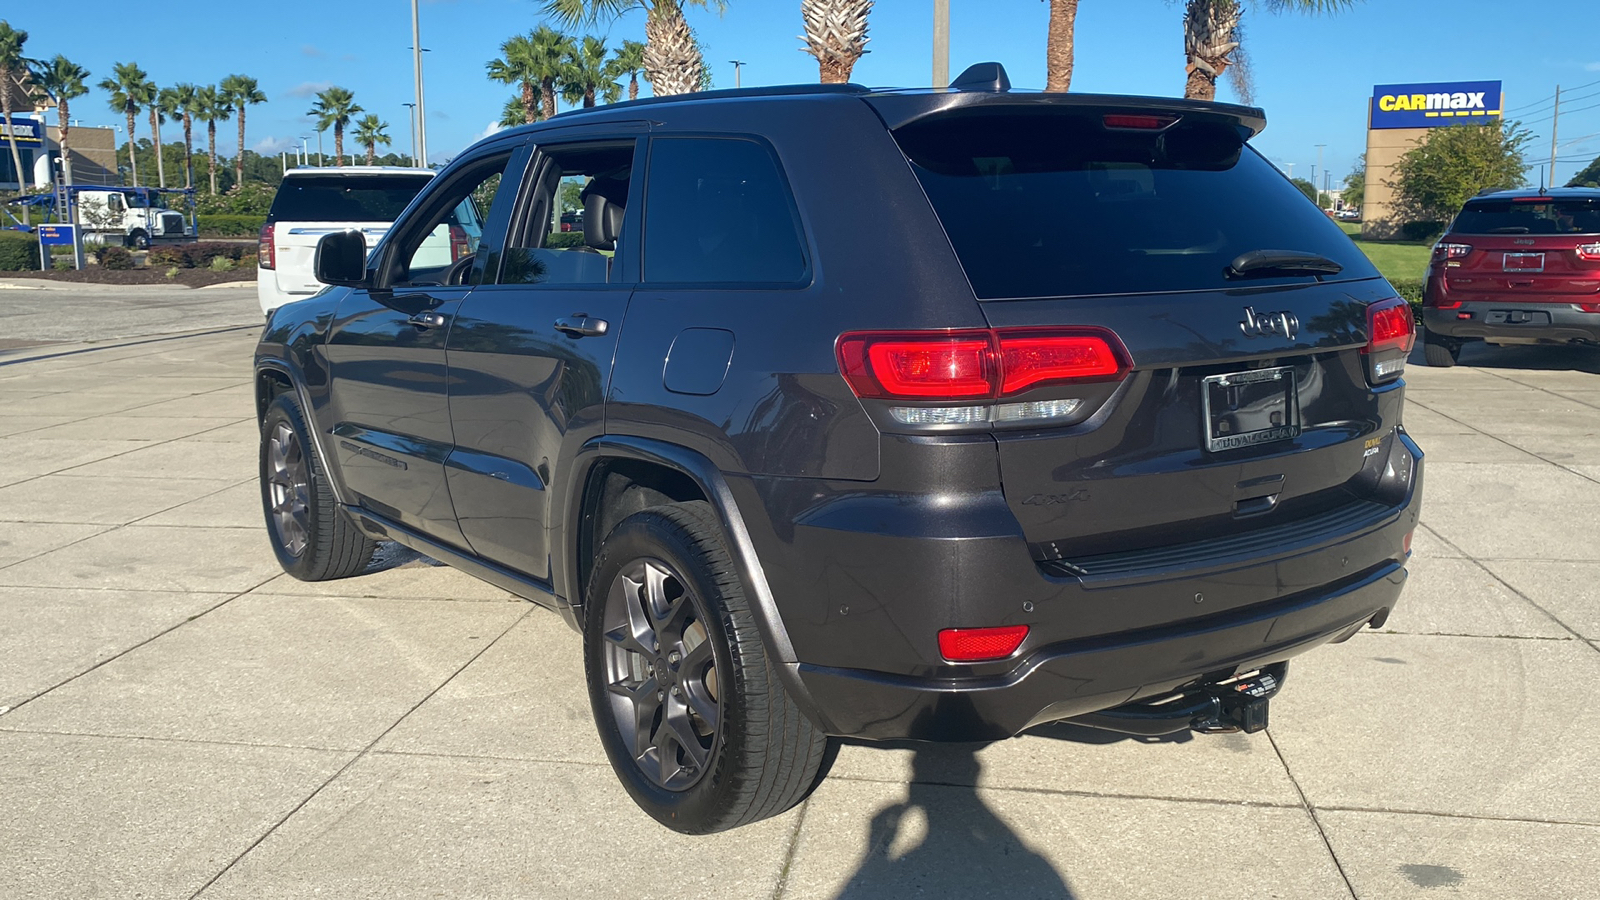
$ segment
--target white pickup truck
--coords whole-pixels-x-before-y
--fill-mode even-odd
[[[284,304],[313,295],[326,287],[312,275],[316,244],[323,235],[352,228],[364,233],[369,251],[387,231],[397,216],[433,177],[432,170],[389,166],[349,166],[337,168],[298,168],[287,171],[259,236],[257,294],[264,314]],[[440,267],[476,251],[482,226],[470,202],[456,212],[449,224],[427,238],[418,252],[418,259],[426,256]]]

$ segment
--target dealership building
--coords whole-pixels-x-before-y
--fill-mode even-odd
[[[1404,153],[1416,147],[1433,128],[1500,121],[1504,107],[1504,97],[1500,81],[1376,85],[1369,103],[1366,161],[1366,177],[1362,207],[1362,236],[1371,239],[1398,238],[1406,217],[1397,207],[1394,187],[1395,167]]]

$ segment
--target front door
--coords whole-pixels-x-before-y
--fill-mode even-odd
[[[636,277],[636,252],[628,246],[636,227],[628,199],[633,195],[635,139],[543,147],[535,157],[521,203],[513,216],[499,269],[462,304],[447,342],[450,377],[449,403],[456,444],[445,467],[460,529],[475,553],[536,579],[549,580],[554,496],[548,486],[587,439],[603,434],[605,397],[617,338]],[[582,208],[582,232],[553,232],[554,209],[569,214]]]
[[[339,306],[326,343],[331,379],[332,434],[328,447],[337,460],[351,501],[372,512],[434,538],[459,546],[464,543],[456,523],[442,467],[454,443],[447,401],[446,340],[462,304],[472,292],[490,256],[488,246],[480,246],[484,222],[498,202],[502,176],[521,156],[515,143],[485,149],[480,159],[439,178],[417,200],[411,215],[404,216],[372,258],[371,289],[353,290]]]

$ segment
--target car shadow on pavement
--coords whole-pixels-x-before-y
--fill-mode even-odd
[[[976,788],[982,768],[976,754],[985,744],[895,743],[889,745],[915,749],[911,777],[904,799],[878,810],[870,821],[865,856],[838,895],[838,900],[894,900],[898,898],[941,896],[971,898],[990,897],[1069,899],[1075,897],[1061,874],[987,804]]]

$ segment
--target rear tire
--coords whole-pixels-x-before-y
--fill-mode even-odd
[[[260,487],[270,542],[285,572],[303,581],[324,581],[352,576],[365,570],[377,547],[336,504],[323,461],[309,435],[302,412],[292,392],[279,395],[269,406],[263,420],[260,457]]]
[[[1457,364],[1461,346],[1461,342],[1434,335],[1430,332],[1424,334],[1424,357],[1427,364],[1432,367],[1451,367]]]
[[[603,541],[587,591],[585,659],[590,698],[602,744],[622,784],[642,810],[670,829],[689,834],[715,833],[781,814],[803,800],[815,786],[829,758],[830,741],[798,708],[783,687],[764,646],[710,504],[698,501],[653,507],[627,517]]]

